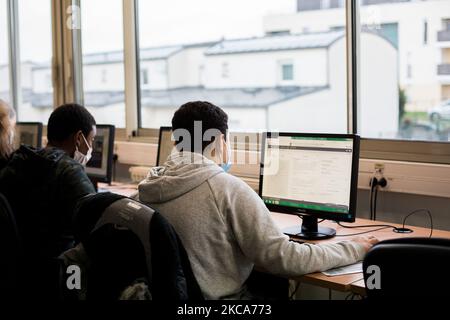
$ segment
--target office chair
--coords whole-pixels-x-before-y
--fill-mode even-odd
[[[448,296],[448,291],[450,287],[450,239],[428,238],[403,238],[383,241],[374,246],[368,253],[363,261],[364,278],[366,285],[366,290],[368,299],[382,299],[396,297],[403,298],[407,297]],[[379,266],[379,288],[373,288],[376,282],[375,273],[372,266]]]
[[[20,239],[16,224],[15,218],[7,199],[0,192],[0,257],[1,255],[0,264],[0,298],[13,299],[17,295],[19,287],[20,278],[20,274],[19,270],[21,265],[21,250]]]

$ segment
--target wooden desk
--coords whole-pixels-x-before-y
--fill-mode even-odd
[[[306,275],[294,280],[342,292],[353,292],[361,295],[365,295],[365,287],[362,279],[364,278],[362,273],[331,277],[326,276],[322,273],[315,273]],[[365,234],[376,236],[380,241],[389,239],[415,237],[429,237],[431,229],[411,226],[406,226],[415,232],[408,234],[399,234],[392,231],[392,228],[385,229]],[[310,243],[331,243],[351,239],[353,234],[377,229],[377,227],[369,228],[356,228],[352,229],[344,228],[331,221],[324,221],[321,225],[326,227],[330,227],[336,229],[338,237],[330,239],[318,241],[306,241]],[[281,229],[301,224],[301,220],[297,217],[278,213],[272,213],[272,217],[275,222]],[[398,227],[402,226],[397,224],[361,219],[356,219],[356,222],[352,224],[343,224],[348,226],[369,225],[386,224]],[[450,231],[433,230],[433,237],[444,238],[450,238]],[[338,236],[340,235],[350,235],[348,236]]]
[[[342,292],[352,292],[361,295],[365,295],[365,289],[362,273],[331,277],[326,276],[320,272],[303,276],[294,280]],[[320,225],[336,229],[338,237],[330,239],[318,241],[310,241],[310,243],[331,243],[351,239],[353,234],[377,229],[377,227],[369,228],[356,228],[352,229],[344,228],[331,221],[325,221]],[[412,234],[402,234],[394,233],[391,228],[373,232],[366,234],[376,236],[380,241],[390,239],[408,237],[428,237],[431,231],[427,228],[406,226],[414,231]],[[114,183],[111,185],[99,184],[99,188],[126,196],[131,196],[137,192],[137,185],[133,184],[126,184]],[[270,213],[274,221],[281,229],[301,224],[301,220],[296,216],[277,213]],[[399,227],[402,225],[363,219],[357,219],[355,223],[351,224],[344,224],[353,226],[364,225],[388,224]],[[439,230],[433,230],[433,237],[446,238],[450,238],[450,232]],[[338,235],[350,235],[344,237]]]
[[[366,296],[366,291],[364,279],[362,279],[360,280],[355,282],[350,285],[350,291],[361,296]]]
[[[130,197],[134,195],[134,194],[138,192],[138,185],[136,184],[127,184],[117,183],[113,182],[111,185],[103,183],[98,183],[99,190],[104,190],[121,195],[128,197]]]

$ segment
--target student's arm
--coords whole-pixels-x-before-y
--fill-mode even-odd
[[[274,274],[286,276],[298,276],[310,273],[324,271],[329,269],[354,263],[363,259],[367,249],[360,243],[348,241],[332,244],[313,245],[307,244],[300,244],[289,241],[289,237],[283,234],[275,224],[263,202],[253,190],[240,180],[235,182],[230,192],[225,191],[225,198],[221,204],[226,212],[226,218],[243,253],[258,266]]]

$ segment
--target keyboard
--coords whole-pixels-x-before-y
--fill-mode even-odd
[[[359,263],[337,268],[322,272],[325,275],[329,277],[344,275],[350,274],[361,273],[363,272],[363,269],[362,262],[359,262]]]

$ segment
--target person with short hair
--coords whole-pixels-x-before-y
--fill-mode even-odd
[[[282,233],[271,218],[268,209],[256,193],[242,180],[227,173],[230,166],[231,156],[230,144],[227,133],[228,127],[228,116],[222,109],[208,102],[189,102],[181,107],[173,115],[172,124],[175,138],[182,137],[177,146],[177,151],[173,152],[163,166],[151,169],[147,178],[139,186],[138,199],[159,211],[174,227],[187,251],[194,273],[206,299],[243,299],[252,297],[245,284],[255,266],[275,275],[293,277],[351,264],[361,260],[372,245],[378,241],[374,238],[357,238],[337,243],[316,245],[293,243]]]
[[[96,131],[96,122],[86,108],[76,104],[67,104],[56,109],[51,115],[48,122],[48,145],[42,149],[36,149],[23,145],[13,155],[8,164],[0,173],[0,192],[5,195],[11,206],[16,219],[19,234],[22,240],[22,244],[33,273],[30,278],[37,281],[40,285],[32,284],[41,290],[51,294],[50,284],[42,279],[49,279],[44,275],[52,269],[46,264],[52,259],[73,246],[72,218],[78,200],[89,194],[95,193],[95,188],[85,173],[84,166],[89,160]]]
[[[14,129],[16,120],[15,117],[15,113],[14,109],[9,106],[6,102],[0,99],[0,170],[4,168],[9,160],[14,148],[13,144],[14,140]]]

